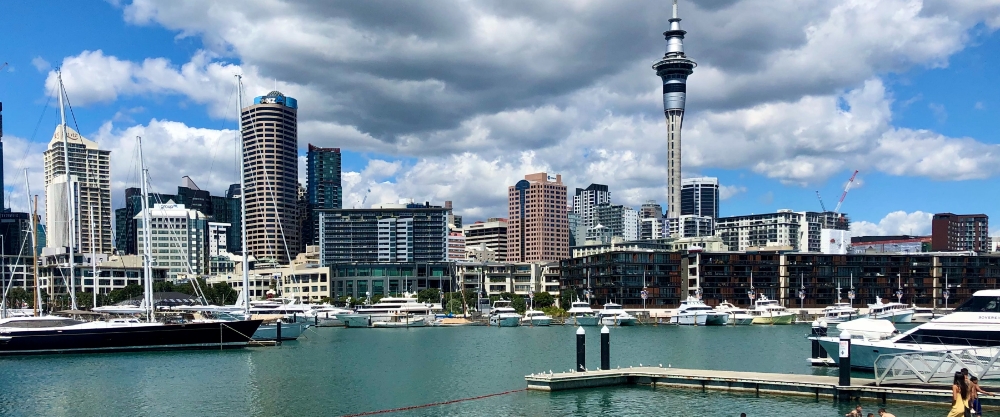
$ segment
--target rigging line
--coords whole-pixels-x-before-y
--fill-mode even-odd
[[[209,168],[208,173],[209,178],[211,178],[214,168],[217,147],[212,146],[214,147],[210,147],[211,151],[210,156],[211,160]],[[227,109],[232,102],[235,95],[235,84],[229,88],[231,88],[229,98],[227,101]],[[224,130],[227,122],[224,117],[219,130]]]
[[[69,100],[68,93],[69,92],[65,91],[65,86],[62,90],[62,93],[66,102],[66,106],[69,107],[70,112],[77,132],[80,133],[81,131],[77,123],[73,109],[73,108]]]

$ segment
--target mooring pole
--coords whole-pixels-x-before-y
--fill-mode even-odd
[[[586,370],[585,363],[586,356],[585,355],[585,331],[582,327],[578,327],[576,334],[576,343],[577,359],[576,372],[582,372]]]
[[[607,326],[603,326],[601,330],[600,340],[601,350],[600,357],[601,355],[601,361],[600,370],[610,370],[610,332]]]

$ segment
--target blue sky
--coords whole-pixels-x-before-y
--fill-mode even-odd
[[[57,103],[45,86],[53,67],[64,66],[68,92],[81,133],[113,151],[113,191],[117,202],[128,183],[132,137],[143,134],[157,190],[172,191],[184,174],[217,193],[235,179],[233,161],[232,74],[245,75],[248,99],[276,87],[300,101],[300,148],[310,143],[344,149],[345,205],[356,205],[370,189],[369,202],[410,197],[422,201],[451,200],[471,220],[504,215],[506,187],[525,174],[542,170],[563,174],[571,190],[593,182],[609,184],[616,202],[637,206],[647,199],[665,200],[663,148],[666,136],[658,97],[659,81],[649,66],[662,52],[667,10],[641,1],[608,6],[455,1],[453,5],[411,4],[387,8],[375,3],[327,2],[275,9],[272,2],[241,3],[138,0],[133,2],[4,2],[0,7],[0,61],[9,63],[0,75],[0,100],[4,102],[5,196],[18,209],[25,196],[19,167],[29,168],[35,194],[41,189],[41,152],[58,122]],[[862,170],[842,209],[858,222],[858,233],[928,233],[931,212],[993,212],[998,202],[992,188],[1000,171],[998,79],[1000,5],[993,2],[944,8],[940,1],[890,0],[877,4],[743,0],[702,7],[682,2],[687,54],[700,63],[689,81],[689,105],[685,123],[684,174],[718,176],[725,189],[721,215],[768,212],[779,209],[818,210],[817,189],[832,209],[854,169]]]

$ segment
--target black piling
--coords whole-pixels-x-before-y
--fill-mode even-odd
[[[601,353],[600,352],[601,361],[600,370],[610,370],[610,332],[607,326],[603,326],[600,337]]]
[[[585,331],[582,327],[578,327],[576,334],[576,344],[577,358],[576,371],[581,372],[586,371],[585,362],[586,357],[585,354]]]
[[[280,319],[276,321],[276,345],[280,345],[281,343],[282,326],[282,322]]]
[[[851,341],[849,332],[845,331],[840,334],[839,349],[839,386],[851,386],[851,364],[850,351]]]

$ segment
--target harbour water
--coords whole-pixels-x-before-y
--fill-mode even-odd
[[[310,328],[305,337],[282,346],[229,351],[44,356],[0,358],[0,416],[297,416],[350,414],[468,398],[525,388],[524,376],[533,372],[569,370],[575,362],[575,329],[571,325],[542,328],[500,328],[490,327],[379,329]],[[761,396],[635,386],[548,393],[522,391],[488,398],[395,413],[385,415],[675,415],[768,416],[791,415],[841,416],[854,406],[824,398]],[[643,364],[708,369],[835,375],[836,369],[811,367],[805,362],[810,347],[803,337],[810,329],[806,325],[785,326],[698,327],[648,326],[612,329],[612,367]],[[946,414],[944,406],[890,405],[896,416],[936,416]],[[588,368],[598,367],[598,328],[587,328]],[[878,409],[875,403],[863,403],[866,413]]]

